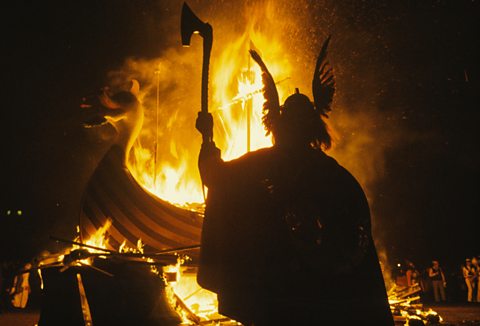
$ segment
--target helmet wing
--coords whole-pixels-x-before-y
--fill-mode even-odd
[[[333,74],[333,70],[326,58],[328,45],[330,40],[330,35],[324,42],[316,63],[312,84],[312,91],[316,110],[323,116],[327,116],[331,110],[331,106],[335,89],[335,79]]]
[[[255,50],[252,49],[249,51],[252,58],[260,67],[262,72],[263,90],[263,95],[265,99],[263,106],[263,122],[268,135],[274,129],[277,121],[280,114],[280,108],[278,92],[273,78],[271,74],[260,56]]]

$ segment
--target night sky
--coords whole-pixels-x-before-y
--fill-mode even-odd
[[[349,36],[376,35],[367,61],[357,63],[380,70],[389,67],[376,96],[377,105],[385,117],[401,117],[388,123],[401,124],[402,133],[394,146],[385,148],[385,167],[382,177],[376,180],[374,214],[382,218],[378,223],[385,248],[392,259],[409,258],[421,265],[436,257],[452,265],[459,264],[466,256],[480,254],[477,220],[479,215],[479,127],[479,54],[476,49],[480,35],[480,1],[453,1],[344,1],[340,4],[324,1],[338,15],[337,24],[348,24]],[[177,33],[180,47],[179,30],[167,31],[161,21],[179,14],[182,1],[108,1],[55,2],[28,4],[18,2],[2,5],[2,122],[1,133],[4,145],[2,156],[2,194],[0,202],[0,259],[28,259],[44,248],[54,249],[48,235],[72,238],[80,206],[81,195],[87,181],[108,145],[100,139],[89,138],[81,127],[82,112],[77,108],[81,98],[104,85],[106,73],[122,64],[126,57],[155,58],[167,47],[166,33]],[[205,2],[191,1],[192,8],[203,6]],[[359,92],[349,92],[346,97],[355,97],[362,91],[359,83]],[[312,5],[312,10],[321,10],[318,5]]]

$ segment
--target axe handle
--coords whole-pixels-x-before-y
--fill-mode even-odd
[[[209,69],[209,64],[212,45],[213,41],[213,36],[211,24],[205,23],[205,29],[200,33],[203,38],[203,55],[202,78],[201,103],[201,111],[204,113],[208,113],[208,91]],[[213,141],[213,130],[210,134],[203,134],[203,143],[209,143]]]

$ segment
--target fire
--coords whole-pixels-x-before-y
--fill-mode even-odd
[[[235,38],[228,32],[228,38],[219,39],[216,34],[211,60],[209,95],[209,109],[214,119],[214,141],[221,150],[223,160],[232,160],[250,151],[272,146],[272,138],[266,135],[262,122],[262,107],[264,100],[261,92],[262,84],[260,69],[250,58],[248,51],[252,47],[259,52],[276,81],[281,103],[293,92],[293,87],[300,87],[301,92],[309,95],[311,77],[317,48],[305,46],[299,50],[284,33],[293,26],[302,25],[289,15],[280,17],[273,1],[265,8],[257,8],[246,15],[249,21],[244,34]],[[197,158],[202,138],[194,128],[194,121],[200,106],[200,78],[201,50],[193,44],[187,55],[180,50],[169,49],[157,60],[145,62],[127,61],[127,68],[132,75],[140,75],[144,77],[142,101],[146,114],[142,133],[134,146],[132,158],[128,167],[137,181],[152,194],[179,206],[191,208],[191,203],[203,203],[204,198],[197,166]],[[186,267],[172,265],[166,272],[177,276],[171,285],[175,292],[189,307],[191,311],[206,318],[216,311],[216,298],[214,294],[200,288]],[[358,149],[370,145],[372,150],[377,148],[375,138],[362,129],[351,140],[352,146],[348,148],[344,145],[335,150],[334,156],[358,177],[363,185],[374,178],[374,172],[381,161],[376,154],[363,166],[357,160]],[[344,131],[357,130],[358,126],[373,120],[367,115],[364,120],[345,118],[340,112],[339,129]],[[288,30],[309,44],[312,36]],[[211,22],[217,33],[220,26]],[[302,70],[309,71],[308,75],[302,74]],[[310,65],[308,70],[302,61]],[[258,13],[265,13],[261,18]],[[297,78],[290,82],[290,77]]]
[[[189,203],[198,203],[203,202],[201,187],[198,181],[193,179],[189,178],[188,169],[191,169],[191,157],[187,157],[179,158],[179,161],[175,164],[168,162],[160,162],[159,166],[155,168],[156,174],[153,173],[153,168],[154,154],[147,148],[142,147],[138,144],[133,148],[135,155],[135,164],[130,164],[129,169],[140,184],[150,192],[161,199],[166,200],[179,206],[184,206]],[[170,145],[171,153],[175,153],[175,144],[173,141]]]
[[[188,256],[178,256],[176,265],[167,265],[159,268],[152,264],[150,268],[153,274],[158,275],[166,280],[166,286],[170,303],[175,309],[186,325],[191,323],[192,318],[204,320],[214,320],[226,318],[218,314],[218,304],[216,294],[204,289],[200,287],[196,281],[196,268],[183,266],[188,259]],[[112,222],[109,218],[105,224],[96,231],[90,238],[85,241],[85,244],[89,246],[107,249],[108,243],[107,231],[111,226]],[[127,246],[125,240],[118,248],[118,253],[143,253],[143,243],[139,238],[135,249]],[[96,250],[90,247],[84,248],[74,244],[71,250],[80,249],[84,249],[91,253],[105,253],[102,251]],[[92,266],[92,258],[87,258],[78,261],[75,265],[87,265]],[[147,262],[153,262],[152,258],[142,257]]]
[[[225,104],[214,112],[216,118],[224,132],[225,136],[223,140],[227,145],[223,158],[227,160],[236,158],[244,154],[249,151],[254,150],[272,145],[271,140],[266,136],[261,123],[261,110],[264,99],[259,91],[262,87],[261,76],[259,71],[250,67],[241,71],[240,76],[237,80],[238,88],[238,94],[232,98],[231,102]]]
[[[163,271],[166,276],[167,276],[168,284],[171,288],[175,296],[172,305],[174,306],[178,305],[178,301],[181,300],[183,307],[177,311],[182,314],[183,321],[187,323],[191,322],[192,317],[205,321],[211,321],[223,318],[225,318],[218,314],[218,304],[216,294],[202,288],[196,281],[196,268],[182,266],[183,261],[179,258],[177,265],[164,266]]]
[[[227,161],[237,158],[250,151],[272,146],[272,136],[267,136],[262,122],[264,98],[262,92],[263,85],[260,68],[250,59],[249,49],[254,48],[260,53],[277,83],[280,100],[285,99],[291,92],[292,88],[287,82],[293,69],[285,56],[285,47],[279,38],[274,39],[256,31],[252,23],[245,33],[235,40],[223,43],[221,52],[211,58],[210,83],[210,98],[209,109],[214,119],[214,141],[222,151],[222,158]],[[151,193],[178,206],[192,208],[192,203],[203,203],[204,199],[201,182],[198,174],[197,157],[201,142],[200,136],[194,128],[195,111],[183,111],[167,108],[170,114],[158,123],[159,99],[159,68],[152,64],[148,69],[155,72],[155,77],[151,79],[151,84],[144,88],[150,95],[143,96],[146,113],[142,142],[137,141],[133,149],[134,160],[130,161],[128,167],[138,182]],[[221,320],[226,318],[218,314],[218,304],[216,294],[201,288],[196,281],[196,269],[178,264],[174,266],[165,266],[162,271],[167,277],[168,283],[173,292],[175,306],[180,301],[184,308],[182,312],[199,318],[204,321]],[[174,127],[186,117],[187,113],[191,117],[189,129],[178,130]],[[188,321],[188,316],[183,316],[184,322]],[[172,137],[163,137],[170,132]],[[181,142],[186,137],[189,142]]]
[[[388,299],[393,316],[395,321],[402,322],[406,321],[405,325],[415,324],[413,323],[417,320],[417,324],[437,325],[443,321],[442,317],[436,312],[431,309],[425,309],[421,300],[420,294],[422,290],[419,284],[415,284],[409,287],[394,285],[388,290]]]
[[[214,140],[222,152],[223,159],[230,160],[257,149],[272,146],[272,139],[266,133],[262,123],[262,109],[263,103],[261,71],[250,57],[248,50],[253,47],[258,49],[276,80],[280,98],[286,97],[290,90],[284,82],[289,79],[290,66],[284,57],[285,52],[281,42],[270,39],[263,34],[257,32],[251,27],[237,39],[226,44],[222,44],[222,52],[211,58],[212,68],[210,74],[210,111],[214,118]],[[204,199],[197,166],[197,157],[201,141],[193,142],[194,137],[200,137],[192,124],[188,130],[175,130],[174,125],[185,119],[187,113],[194,118],[197,112],[173,111],[167,121],[162,121],[157,125],[159,100],[158,93],[159,81],[152,78],[152,84],[146,87],[151,96],[144,96],[144,103],[147,113],[143,133],[152,142],[143,144],[137,142],[133,149],[134,159],[129,164],[129,169],[140,184],[153,194],[179,206],[195,203],[203,203]],[[166,143],[161,143],[162,151],[158,152],[158,142],[163,142],[163,137],[169,130],[173,130],[171,138],[166,138]],[[179,139],[189,137],[189,142],[183,142]],[[151,71],[159,70],[152,66]]]
[[[107,220],[103,226],[97,229],[95,233],[87,240],[85,242],[87,245],[100,248],[106,249],[108,246],[108,238],[106,237],[106,233],[112,224],[112,220],[111,219],[107,219]],[[100,252],[93,249],[90,249],[91,252]]]

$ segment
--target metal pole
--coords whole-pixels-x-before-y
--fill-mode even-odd
[[[251,148],[251,114],[253,103],[253,96],[250,98],[247,96],[245,104],[246,113],[247,117],[247,152],[250,152]],[[249,54],[248,63],[247,79],[249,83],[251,80],[251,59]]]

